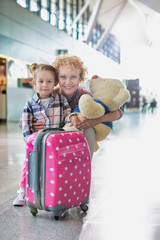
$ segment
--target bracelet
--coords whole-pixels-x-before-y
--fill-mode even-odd
[[[70,118],[72,116],[78,116],[78,114],[76,113],[71,113],[69,117]]]

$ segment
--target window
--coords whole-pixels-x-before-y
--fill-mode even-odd
[[[38,12],[39,11],[39,7],[37,1],[35,0],[30,0],[30,11],[34,12]]]
[[[17,0],[17,3],[21,6],[25,8],[27,8],[26,1],[27,0]]]

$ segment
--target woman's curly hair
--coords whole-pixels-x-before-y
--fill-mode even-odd
[[[78,69],[80,72],[80,77],[82,83],[86,78],[87,73],[88,73],[87,69],[84,65],[83,61],[81,61],[81,59],[79,57],[71,55],[58,55],[53,63],[53,65],[55,68],[57,72],[57,74],[59,74],[59,70],[61,66],[68,66],[72,68]]]

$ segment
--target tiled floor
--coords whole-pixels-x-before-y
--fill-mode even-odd
[[[40,211],[35,218],[31,215],[27,206],[23,207],[13,207],[12,202],[16,196],[21,168],[25,155],[25,147],[22,139],[21,132],[18,128],[17,124],[12,123],[7,126],[3,124],[0,125],[0,240],[17,240],[21,239],[26,240],[51,240],[117,240],[121,239],[126,240],[160,240],[160,146],[159,142],[160,124],[160,112],[143,114],[137,111],[132,112],[126,112],[121,120],[115,123],[113,132],[105,141],[101,142],[99,151],[95,153],[92,162],[92,180],[89,209],[86,214],[82,214],[78,208],[73,209],[67,212],[65,216],[58,221],[54,220],[52,213]]]

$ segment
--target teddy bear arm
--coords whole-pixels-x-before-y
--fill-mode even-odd
[[[62,128],[66,131],[78,131],[78,129],[74,126],[70,126],[70,123],[66,123],[64,127]]]
[[[70,126],[70,123],[66,123],[63,128],[64,130],[69,131],[79,131],[83,133],[83,130],[80,130],[78,129],[74,126]],[[81,114],[82,113],[77,113],[78,116],[80,120],[83,120],[83,118]]]
[[[104,115],[105,111],[104,107],[100,104],[95,102],[93,98],[89,95],[87,94],[83,94],[85,95],[82,95],[79,101],[79,107],[81,114],[89,119],[95,119]]]

